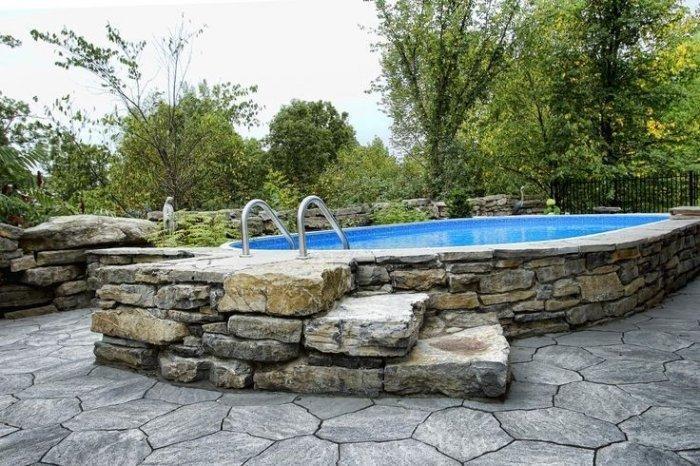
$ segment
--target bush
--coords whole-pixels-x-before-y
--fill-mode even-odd
[[[561,212],[560,208],[556,205],[556,201],[555,200],[550,198],[546,202],[546,206],[543,213],[547,215],[559,215]]]
[[[413,209],[401,203],[392,203],[387,206],[372,213],[371,215],[372,219],[375,224],[385,224],[406,223],[422,221],[428,220],[428,215],[424,212]]]
[[[468,198],[473,197],[471,192],[464,188],[453,188],[447,196],[445,200],[450,218],[460,218],[471,217],[472,211],[472,205]]]
[[[241,236],[238,230],[234,229],[228,215],[229,211],[224,210],[216,212],[176,212],[177,230],[171,234],[161,227],[147,239],[156,247],[178,247],[182,246],[199,247],[217,247],[234,238]]]

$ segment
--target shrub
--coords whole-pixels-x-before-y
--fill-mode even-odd
[[[445,199],[450,218],[460,218],[471,217],[472,211],[472,205],[468,198],[473,197],[471,192],[465,188],[453,188],[449,193]]]
[[[544,210],[544,214],[549,215],[559,215],[561,212],[560,208],[556,205],[556,201],[555,200],[551,198],[546,200],[546,206]]]
[[[171,234],[161,227],[147,239],[156,247],[177,247],[181,246],[200,247],[217,247],[233,238],[238,238],[240,235],[238,230],[234,228],[228,216],[228,210],[213,212],[188,212],[180,211],[176,212],[177,230]]]
[[[428,215],[424,212],[413,209],[401,203],[390,203],[389,205],[376,211],[371,214],[372,219],[375,224],[384,224],[407,223],[428,220]]]

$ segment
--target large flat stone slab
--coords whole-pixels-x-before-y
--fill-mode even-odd
[[[204,333],[202,339],[202,343],[205,349],[210,353],[222,358],[230,358],[248,361],[265,362],[277,362],[286,361],[297,357],[299,353],[299,344],[285,343],[275,340],[256,340],[242,339],[231,336],[213,333]]]
[[[305,346],[326,353],[339,353],[355,356],[372,356],[389,357],[406,355],[417,339],[428,299],[428,294],[387,294],[363,297],[348,297],[339,302],[337,306],[326,314],[306,321],[304,327]]]
[[[107,335],[160,345],[179,341],[189,334],[189,330],[185,324],[156,317],[145,309],[137,308],[120,307],[112,310],[97,310],[93,312],[91,330],[95,332]]]
[[[303,360],[296,360],[286,365],[258,371],[253,376],[255,388],[271,390],[281,390],[302,393],[338,393],[347,394],[378,395],[382,388],[382,369],[372,369],[350,368],[335,366],[315,366],[309,365]]]
[[[506,389],[509,345],[499,324],[468,329],[452,334],[418,341],[412,352],[403,360],[385,365],[385,391],[403,394],[420,393],[442,393],[449,396],[458,397],[478,396],[495,397],[503,395]]]
[[[348,292],[351,288],[351,271],[349,265],[341,263],[326,263],[312,260],[304,261],[295,261],[260,265],[235,272],[224,280],[224,295],[218,304],[218,311],[254,312],[280,316],[307,316],[330,309],[334,302]]]

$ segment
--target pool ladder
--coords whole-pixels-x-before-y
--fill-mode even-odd
[[[316,205],[340,239],[343,249],[349,249],[349,243],[346,235],[334,216],[320,197],[312,195],[303,199],[300,204],[297,211],[297,222],[299,242],[299,253],[298,257],[304,259],[308,257],[306,241],[305,220],[305,215],[310,205]],[[260,199],[253,199],[246,204],[243,210],[241,222],[242,240],[242,250],[241,257],[250,257],[250,237],[248,227],[248,223],[252,210],[256,207],[260,207],[270,216],[273,223],[280,231],[285,238],[291,249],[294,249],[294,242],[292,237],[287,229],[279,218],[269,205],[264,201]]]

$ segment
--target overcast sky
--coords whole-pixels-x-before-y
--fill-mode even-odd
[[[348,112],[361,142],[366,142],[377,136],[388,141],[390,122],[377,106],[378,96],[365,93],[380,71],[377,56],[369,51],[373,38],[359,24],[371,26],[377,22],[372,4],[361,0],[230,0],[226,1],[130,0],[0,0],[0,33],[13,35],[24,43],[21,48],[0,47],[0,90],[8,96],[28,101],[35,95],[44,105],[65,94],[73,94],[79,107],[104,113],[114,106],[115,101],[103,94],[89,74],[78,70],[63,70],[53,65],[55,54],[50,46],[34,42],[29,35],[29,30],[57,31],[66,26],[89,38],[104,41],[104,25],[109,21],[129,40],[153,40],[164,35],[178,24],[182,14],[195,25],[206,25],[206,30],[196,43],[189,71],[189,82],[205,79],[211,83],[227,81],[260,87],[255,99],[265,107],[260,116],[261,125],[246,134],[260,137],[266,134],[269,121],[282,105],[294,98],[308,100],[330,100],[339,110]],[[155,57],[149,55],[147,73],[155,74],[157,67]]]

